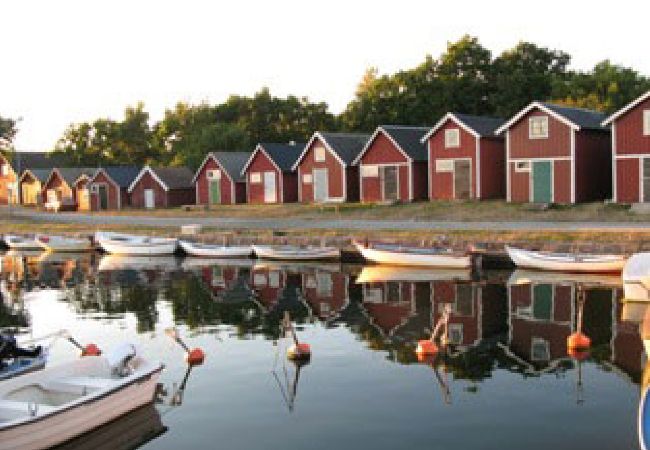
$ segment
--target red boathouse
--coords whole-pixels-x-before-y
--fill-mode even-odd
[[[300,155],[304,144],[259,143],[242,169],[241,174],[246,181],[247,202],[253,204],[291,203],[297,201],[298,197],[297,174],[292,171],[292,167]]]
[[[206,157],[194,176],[193,180],[195,185],[196,195],[196,203],[202,205],[209,205],[246,203],[246,180],[241,171],[252,154],[249,152],[210,152]]]

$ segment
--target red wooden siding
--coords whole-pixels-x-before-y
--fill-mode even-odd
[[[640,184],[639,175],[640,177],[640,166],[641,160],[637,158],[627,158],[625,159],[617,159],[615,163],[616,165],[616,201],[624,203],[633,203],[641,201],[639,188]]]
[[[344,168],[335,156],[329,150],[319,138],[313,140],[298,166],[300,175],[300,197],[299,201],[304,202],[314,202],[313,191],[313,178],[311,183],[303,183],[305,173],[311,175],[314,169],[327,169],[328,173],[328,197],[331,199],[344,199]],[[315,148],[319,146],[325,148],[325,161],[317,163],[314,159]]]
[[[128,201],[124,201],[124,198],[121,199],[121,205],[117,198],[123,194],[103,172],[99,172],[97,176],[94,179],[92,184],[95,185],[105,184],[107,187],[107,210],[114,210],[128,205]],[[91,190],[90,202],[92,211],[99,211],[99,195]]]
[[[480,159],[480,167],[477,165],[477,171],[480,170],[480,199],[500,199],[505,198],[506,193],[505,144],[503,139],[487,138],[481,138],[479,155]]]
[[[648,98],[615,120],[615,125],[616,129],[615,136],[616,141],[615,143],[617,155],[650,155],[650,136],[643,136],[643,110],[650,110],[650,98]]]
[[[73,188],[72,188],[62,179],[57,171],[54,171],[46,182],[43,187],[42,194],[42,199],[43,203],[47,203],[47,190],[60,190],[62,194],[62,199],[72,199],[76,204],[76,194]]]
[[[510,158],[516,159],[519,158],[535,158],[539,159],[557,157],[571,157],[571,128],[547,113],[539,110],[532,110],[521,118],[518,122],[512,125],[509,130],[510,138]],[[547,116],[549,133],[547,139],[529,139],[529,118],[534,116]]]
[[[281,203],[281,192],[280,187],[282,174],[277,170],[271,160],[262,151],[257,151],[246,171],[247,188],[248,202],[254,204],[261,204],[265,203],[264,198],[264,172],[272,171],[276,173],[276,197],[277,203]],[[262,180],[258,183],[251,183],[250,180],[251,173],[255,172],[259,172]]]
[[[154,204],[156,208],[172,207],[186,205],[195,203],[195,192],[193,188],[179,189],[174,189],[167,191],[147,172],[139,179],[131,192],[131,205],[136,208],[145,208],[144,197],[144,191],[151,188],[154,192]]]
[[[398,200],[403,201],[409,201],[409,161],[405,156],[384,133],[378,133],[360,160],[360,165],[398,166]],[[364,177],[360,178],[361,184],[361,201],[366,202],[375,202],[384,200],[379,177]]]
[[[528,202],[530,199],[530,180],[529,173],[523,172],[517,172],[515,168],[515,163],[509,163],[510,181],[510,186],[511,196],[510,201],[515,202]]]
[[[210,157],[204,165],[198,175],[195,182],[197,197],[197,204],[207,205],[210,203],[209,192],[209,182],[207,179],[207,171],[216,169],[221,170],[220,188],[221,190],[221,204],[233,204],[232,191],[232,183],[229,177],[218,162],[214,158]]]

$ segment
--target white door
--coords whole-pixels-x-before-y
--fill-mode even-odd
[[[328,173],[327,169],[313,169],[313,179],[314,201],[319,202],[324,201],[328,199]]]
[[[264,172],[264,199],[265,203],[274,203],[277,201],[276,192],[277,192],[276,187],[276,172]]]
[[[153,209],[155,206],[154,196],[154,192],[153,189],[145,189],[144,192],[144,204],[145,208],[149,209]]]

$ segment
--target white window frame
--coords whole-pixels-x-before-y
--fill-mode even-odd
[[[531,161],[527,160],[529,161],[516,161],[514,162],[515,166],[515,172],[518,173],[530,173],[532,164]]]
[[[436,173],[450,173],[454,172],[454,160],[452,159],[437,159],[435,165],[435,169]]]
[[[0,166],[0,175],[4,177],[8,176],[9,172],[9,164],[5,163]]]
[[[453,128],[451,129],[446,129],[444,134],[445,148],[460,148],[460,128]]]
[[[221,180],[221,170],[219,169],[214,169],[212,170],[208,170],[206,175],[208,180]]]
[[[304,173],[302,179],[303,184],[312,184],[313,180],[313,177],[311,173]]]
[[[314,148],[314,162],[325,162],[326,158],[326,152],[325,147],[319,145]]]
[[[253,184],[259,184],[263,181],[262,180],[261,172],[251,172],[250,175],[250,183]]]
[[[377,165],[361,165],[360,174],[362,178],[375,178],[379,177],[379,166]]]
[[[549,136],[549,123],[548,116],[534,116],[529,118],[529,139],[547,139]],[[543,126],[542,130],[545,133],[538,134],[534,134],[533,130],[535,129],[534,122],[540,122]]]
[[[549,341],[543,338],[537,337],[532,337],[531,342],[531,349],[530,353],[531,361],[535,362],[540,361],[542,362],[550,360],[550,345]]]
[[[644,110],[643,113],[643,135],[646,136],[650,136],[650,110]]]

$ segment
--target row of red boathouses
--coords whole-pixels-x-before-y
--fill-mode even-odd
[[[407,202],[421,200],[467,200],[504,199],[510,202],[557,203],[569,204],[612,199],[616,202],[631,203],[650,201],[650,96],[648,92],[608,118],[596,111],[535,101],[508,120],[449,112],[432,127],[381,125],[371,134],[315,132],[307,143],[259,143],[252,152],[209,152],[196,172],[183,167],[166,168],[144,167],[64,168],[54,156],[27,154],[11,158],[0,156],[0,203],[57,204],[62,208],[88,210],[168,207],[192,204],[207,205],[245,203],[257,204],[303,202]]]

